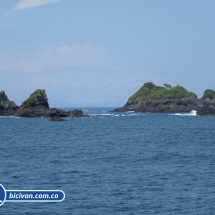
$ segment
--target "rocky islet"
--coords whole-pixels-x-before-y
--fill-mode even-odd
[[[74,118],[89,117],[89,116],[82,114],[84,113],[80,110],[74,109],[76,110],[68,111],[61,110],[54,108],[50,108],[48,103],[48,99],[46,93],[44,89],[38,89],[30,95],[29,98],[24,101],[21,106],[17,106],[14,101],[10,101],[4,91],[0,91],[0,115],[2,116],[6,116],[27,117],[46,117],[53,118],[54,121],[60,121],[61,116],[62,117],[70,117]]]
[[[215,115],[215,91],[211,90],[212,89],[205,90],[204,94],[202,98],[198,99],[195,93],[187,91],[184,87],[180,86],[171,87],[171,85],[164,84],[165,87],[157,86],[152,83],[154,82],[147,82],[135,93],[129,98],[127,102],[123,107],[115,109],[114,112],[122,112],[133,111],[138,112],[161,113],[178,113],[189,112],[196,109],[198,115]]]

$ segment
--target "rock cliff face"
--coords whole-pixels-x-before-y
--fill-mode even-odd
[[[45,108],[49,108],[48,99],[44,89],[37,89],[36,91],[31,94],[29,98],[22,103],[22,107],[33,107],[40,106]]]
[[[189,112],[192,110],[196,110],[198,115],[215,115],[215,100],[212,98],[204,95],[202,99],[197,99],[196,93],[189,92],[184,88],[180,86],[172,87],[168,89],[158,86],[154,85],[151,81],[143,85],[137,92],[130,97],[124,107],[117,109],[113,111],[120,112],[133,111],[140,112],[163,113],[168,113]],[[210,94],[211,96],[211,91]]]
[[[1,91],[0,94],[0,115],[3,116],[10,116],[14,115],[14,114],[18,108],[18,107],[15,103],[15,102],[9,100],[7,96],[4,91]]]
[[[65,111],[54,108],[49,108],[48,99],[44,89],[39,89],[32,93],[28,99],[24,101],[20,107],[17,106],[14,102],[10,101],[9,100],[3,91],[0,92],[0,115],[7,116],[29,117],[51,117],[55,119],[62,117],[74,117],[78,118],[83,117],[89,117],[85,115],[84,115],[82,111],[81,110]]]

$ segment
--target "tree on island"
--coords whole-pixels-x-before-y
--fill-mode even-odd
[[[173,87],[169,84],[164,83],[164,87],[167,89],[171,89]]]

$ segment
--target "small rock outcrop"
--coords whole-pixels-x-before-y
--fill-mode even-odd
[[[76,109],[72,111],[70,111],[68,112],[69,116],[73,118],[80,118],[83,117],[81,118],[86,117],[91,117],[87,115],[84,115],[82,111],[77,109]]]
[[[140,112],[163,113],[172,113],[185,112],[189,112],[196,109],[198,115],[215,115],[215,101],[213,96],[215,96],[215,92],[212,90],[206,90],[202,99],[198,99],[195,93],[187,91],[184,87],[181,86],[171,87],[171,85],[164,84],[165,87],[156,86],[152,82],[148,82],[143,85],[139,90],[130,97],[124,107],[115,109],[114,112],[120,112],[133,111]]]
[[[0,94],[0,115],[3,116],[13,116],[16,111],[18,108],[18,107],[15,102],[9,100],[7,96],[4,91],[1,91]]]
[[[55,116],[53,117],[48,121],[59,121],[63,122],[64,121],[68,121],[66,120],[65,119],[58,116]]]

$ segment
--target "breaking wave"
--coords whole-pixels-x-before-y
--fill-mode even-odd
[[[180,116],[197,116],[197,111],[195,110],[193,110],[189,113],[177,113],[171,115]]]
[[[88,114],[92,117],[127,117],[136,116],[143,115],[145,114],[141,114],[137,113],[138,114],[132,113],[132,114],[128,112],[120,114],[119,113],[115,114],[117,113],[112,113],[102,114],[104,113],[96,114]]]

